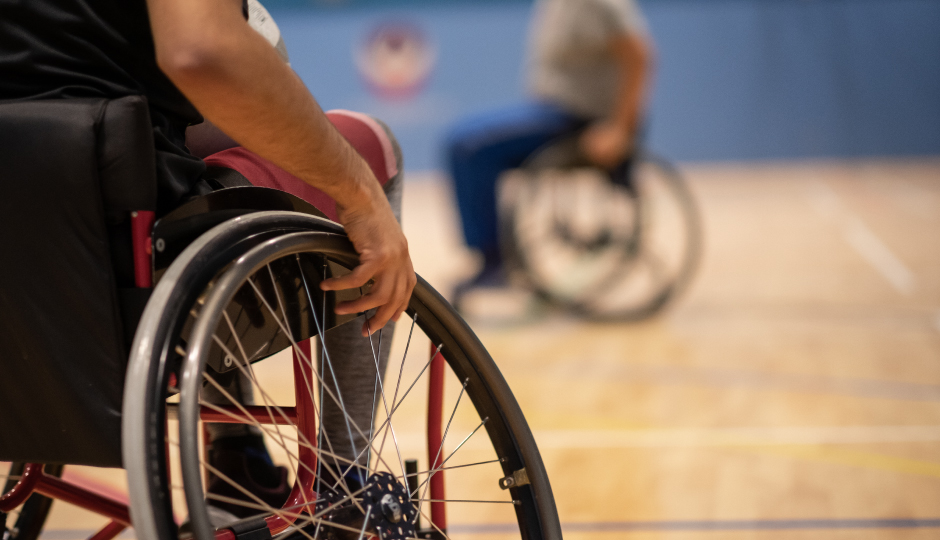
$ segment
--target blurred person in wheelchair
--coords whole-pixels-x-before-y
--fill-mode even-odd
[[[191,197],[223,187],[258,185],[280,189],[309,201],[343,225],[360,258],[360,265],[347,275],[322,282],[323,290],[342,290],[373,284],[369,293],[336,307],[339,314],[367,313],[361,326],[351,323],[326,333],[325,340],[351,360],[340,371],[338,385],[351,397],[350,410],[368,425],[373,413],[372,376],[359,380],[359,370],[374,365],[373,344],[367,336],[395,321],[407,307],[416,278],[399,221],[401,186],[401,151],[383,123],[345,110],[325,114],[289,65],[279,31],[264,8],[254,0],[33,0],[0,3],[0,102],[93,98],[115,99],[138,94],[147,97],[155,144],[158,188],[158,219]],[[290,491],[285,468],[273,465],[259,429],[242,425],[213,425],[210,429],[212,449],[209,462],[272,505],[281,505]],[[345,430],[336,428],[335,445],[353,461],[364,442],[345,440]],[[229,391],[251,403],[250,386],[236,376]],[[324,411],[324,427],[341,421],[342,411]],[[384,366],[391,338],[378,341]],[[221,493],[240,497],[236,487],[220,485]],[[230,514],[238,512],[238,505],[228,505]]]
[[[497,206],[497,182],[502,172],[521,166],[532,153],[558,137],[580,131],[580,152],[594,164],[608,170],[629,164],[642,120],[653,68],[652,45],[643,16],[635,0],[537,0],[530,29],[527,80],[532,99],[528,103],[478,114],[462,120],[451,129],[447,139],[447,156],[467,245],[483,254],[483,266],[477,275],[457,286],[455,304],[472,288],[505,285],[506,277],[499,245]]]

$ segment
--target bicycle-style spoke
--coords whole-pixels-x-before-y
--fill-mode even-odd
[[[342,398],[342,394],[334,368],[325,341],[325,334],[326,294],[323,295],[322,306],[321,311],[323,322],[320,322],[321,318],[317,316],[316,307],[310,292],[309,285],[307,281],[306,274],[303,270],[299,255],[294,255],[299,269],[307,300],[314,318],[314,322],[320,337],[321,355],[321,365],[324,361],[329,369],[339,400],[339,405],[344,413],[344,422],[353,452],[355,453],[355,440],[353,436],[350,423],[351,417],[345,414],[346,408]],[[327,271],[327,265],[324,260],[323,273],[325,278]],[[320,377],[321,387],[321,395],[323,390],[323,381]],[[323,402],[321,396],[321,408]]]
[[[416,521],[418,516],[423,517],[426,522],[434,529],[446,540],[450,540],[450,538],[443,530],[439,528],[429,516],[418,506],[417,512]]]
[[[284,440],[282,430],[277,427],[274,415],[270,406],[271,402],[268,397],[266,392],[261,388],[256,379],[249,360],[234,325],[231,320],[227,311],[223,310],[222,314],[232,336],[235,340],[242,357],[243,362],[234,361],[242,377],[247,377],[254,387],[258,387],[261,393],[265,409],[271,421],[275,426],[273,430],[276,436],[275,440],[284,451],[288,458],[288,464],[295,479],[299,477],[296,463],[300,462],[299,457],[292,454],[289,450]],[[213,338],[216,343],[222,346],[222,340],[214,333]],[[300,491],[304,498],[304,502],[307,502],[305,489]],[[278,406],[278,411],[285,416],[282,410]],[[314,474],[311,469],[311,474]]]
[[[396,402],[402,379],[405,362],[408,354],[414,330],[418,317],[417,312],[413,318],[405,348],[400,365],[399,374],[397,379],[395,391],[392,399],[393,409]],[[383,438],[381,443],[379,446],[379,454],[383,451],[387,436],[388,430],[386,429],[383,433]],[[391,425],[387,423],[386,425]]]
[[[357,499],[356,496],[375,486],[375,484],[370,482],[355,491],[326,507],[312,516],[314,518],[318,518],[341,506],[345,501],[350,500],[360,501],[361,498]]]
[[[404,479],[412,477],[419,477],[422,475],[426,475],[432,472],[458,469],[471,467],[492,464],[500,463],[504,461],[503,459],[496,459],[479,462],[445,467],[441,467],[430,470],[421,471],[401,476],[396,476],[396,478]]]
[[[294,511],[311,506],[307,502],[285,507],[278,509],[281,514],[295,518],[302,518],[308,521],[316,520],[338,508],[344,503],[354,498],[375,485],[370,483],[337,501],[325,507],[321,510],[313,514],[305,514]],[[206,498],[235,505],[246,508],[268,512],[268,508],[264,505],[253,503],[240,499],[209,493]],[[172,486],[176,489],[182,490],[183,486]]]
[[[224,415],[242,424],[253,425],[260,428],[266,434],[273,438],[276,436],[271,433],[272,428],[260,423],[252,416],[244,416],[233,413],[231,410],[209,402],[200,401],[200,405],[207,408]],[[352,463],[352,461],[322,448],[316,447],[305,441],[298,438],[292,437],[288,434],[281,435],[285,440],[297,445],[302,446],[318,454],[318,456],[325,456],[337,460]],[[336,472],[329,470],[334,477],[336,477]]]
[[[241,519],[265,519],[276,537],[320,539],[325,536],[368,539],[381,535],[393,507],[385,496],[401,497],[407,521],[399,524],[410,531],[395,536],[417,536],[409,524],[416,514],[428,518],[420,530],[449,540],[440,504],[455,504],[456,511],[503,515],[520,498],[521,506],[515,508],[522,538],[556,538],[558,529],[544,470],[517,405],[478,339],[446,302],[420,278],[407,308],[412,319],[406,341],[387,359],[391,334],[389,327],[367,337],[372,357],[372,368],[362,364],[370,359],[354,356],[349,361],[344,345],[346,330],[332,331],[337,325],[355,318],[328,312],[331,305],[356,295],[355,290],[341,293],[319,291],[320,279],[344,274],[356,256],[354,251],[341,235],[319,230],[330,225],[309,217],[286,213],[261,213],[215,228],[202,237],[200,247],[180,254],[153,297],[139,332],[150,340],[131,357],[135,371],[145,374],[137,397],[124,410],[140,429],[132,441],[146,457],[128,469],[136,485],[147,487],[132,493],[136,515],[156,515],[156,524],[140,522],[148,537],[160,537],[165,527],[160,521],[173,510],[167,501],[180,499],[179,487],[153,477],[153,463],[164,463],[164,447],[174,456],[174,474],[180,464],[186,501],[195,535],[210,537],[216,509],[228,509]],[[461,388],[447,388],[447,422],[435,429],[430,456],[419,457],[424,467],[404,458],[415,458],[420,417],[424,412],[420,398],[410,398],[427,390],[429,370],[437,381],[438,363],[458,377]],[[207,454],[200,436],[212,422],[234,428],[211,426],[212,439],[232,433],[259,449],[259,458],[270,455],[260,448],[262,440],[278,463],[249,462],[245,472],[233,438]],[[532,487],[513,491],[515,498],[498,490],[486,480],[511,463],[513,471],[529,469]],[[176,397],[167,398],[173,437],[180,440],[163,444],[162,410],[167,385],[160,374],[175,373],[180,387],[179,404]],[[423,332],[434,346],[426,362],[406,365],[412,342]],[[572,232],[581,244],[592,246],[598,242],[591,222]],[[457,470],[446,494],[438,487],[439,475]],[[284,479],[303,477],[303,494],[296,483],[288,501]],[[293,373],[288,356],[267,359],[283,348],[294,353]],[[399,372],[394,381],[383,378],[397,359]],[[478,454],[480,438],[493,445],[488,454]],[[373,486],[368,494],[357,494],[360,482]],[[365,339],[356,342],[357,354],[366,355]],[[585,193],[564,192],[578,198],[579,217]],[[209,283],[192,304],[180,305]],[[404,340],[406,331],[400,324],[395,334]],[[373,394],[369,400],[369,371],[373,377]],[[307,350],[306,336],[319,336]],[[194,321],[186,319],[194,305]],[[178,421],[172,420],[172,411],[178,409]],[[431,415],[440,424],[440,410]]]
[[[485,500],[472,500],[450,499],[418,499],[419,502],[433,502],[456,503],[472,503],[495,504],[511,504],[515,505],[519,504],[519,501],[513,500],[507,501]]]
[[[404,401],[414,387],[421,378],[432,362],[442,350],[444,344],[440,344],[434,353],[411,384],[408,389],[403,395],[401,399],[393,408],[390,415],[386,418],[382,424],[376,431],[377,434],[390,423],[392,417]],[[357,454],[356,460],[362,457],[365,451],[363,449],[358,456]],[[370,446],[374,442],[375,438],[374,438],[369,441]],[[345,471],[344,474],[348,473],[351,468]]]
[[[319,462],[325,457],[331,457],[339,468],[338,460],[348,461],[335,453],[312,446],[298,429],[298,438],[295,440],[283,435],[277,428],[270,428],[263,425],[250,415],[241,403],[230,395],[219,383],[206,374],[203,375],[230,401],[243,412],[244,416],[235,415],[229,411],[205,402],[201,404],[226,415],[243,421],[242,423],[253,425],[277,441],[277,437],[281,439],[281,447],[288,456],[289,461],[293,460],[304,467],[311,475],[317,474],[311,467],[292,454],[288,447],[282,442],[286,438],[310,450],[316,454]],[[327,472],[335,479],[339,479],[338,472],[326,465]],[[284,419],[288,420],[286,415],[279,407],[278,410]],[[348,488],[343,484],[344,491],[349,494]],[[271,429],[277,430],[276,434],[271,434]],[[292,470],[297,479],[297,469]],[[306,493],[302,491],[306,503]]]
[[[229,392],[208,373],[203,373],[204,378],[221,393],[237,408],[242,412],[244,416],[239,418],[246,420],[245,424],[252,425],[276,440],[280,433],[272,434],[270,430],[279,431],[276,427],[270,428],[262,424],[250,414],[241,402],[233,397]],[[281,438],[281,447],[287,452],[289,460],[292,457],[288,448]],[[215,411],[221,408],[212,407],[208,402],[200,402],[208,406]],[[312,473],[313,472],[308,465],[302,464]],[[296,470],[294,472],[296,478]]]
[[[347,412],[342,398],[342,394],[336,373],[324,338],[326,330],[325,326],[326,300],[326,295],[323,295],[322,320],[317,315],[313,300],[310,294],[310,289],[298,255],[294,257],[298,265],[307,299],[314,317],[314,321],[321,339],[321,363],[325,361],[330,373],[339,398],[338,404],[342,412],[352,451],[356,455],[355,462],[360,459],[362,452],[356,452],[355,439],[352,434],[351,426],[355,426],[358,433],[368,441],[366,448],[371,453],[372,445],[371,430],[374,422],[370,423],[370,437],[366,436]],[[329,390],[318,373],[321,386],[321,396],[323,390]],[[372,461],[366,461],[365,470],[371,471],[369,466]],[[327,274],[327,267],[324,261],[323,276]],[[343,476],[348,473],[350,469],[346,469]],[[321,428],[320,432],[325,433]]]
[[[285,522],[289,524],[286,530],[295,530],[310,540],[315,540],[318,538],[316,534],[312,537],[302,529],[311,523],[317,523],[318,527],[324,523],[331,527],[353,531],[356,530],[342,524],[318,518],[307,514],[294,512],[290,511],[310,505],[307,503],[301,504],[286,508],[276,512],[269,512],[269,507],[248,503],[242,500],[219,496],[212,496],[210,499],[231,504],[250,509],[264,511],[280,518]]]
[[[433,468],[440,458],[450,427],[460,403],[469,383],[469,379],[466,379],[457,398],[455,405],[444,431],[437,453],[434,459],[430,464]],[[425,491],[421,498],[425,497],[430,486],[430,481],[433,476],[432,472],[426,481]],[[420,511],[421,504],[419,500],[418,506]],[[417,514],[414,518],[417,519]]]
[[[378,355],[372,344],[372,337],[370,332],[369,338],[376,369],[376,381],[380,390],[383,404],[387,418],[391,418],[389,407],[384,388],[380,366],[380,358],[382,343],[382,331],[380,328],[379,332]],[[394,424],[389,421],[388,428],[392,434],[393,441],[400,464],[402,474],[405,474],[404,460],[403,460],[395,431]],[[373,417],[376,408],[373,403]],[[374,418],[371,425],[374,425]]]
[[[374,435],[373,428],[375,424],[375,414],[377,406],[377,393],[380,383],[381,375],[376,355],[374,346],[372,342],[372,333],[368,320],[366,320],[367,330],[369,335],[370,349],[373,357],[376,358],[376,372],[373,387],[372,405],[370,411],[370,425],[369,438],[372,439]],[[366,459],[367,463],[371,463],[371,457],[372,451],[371,444],[368,448]],[[367,314],[363,314],[363,318],[367,318]],[[380,340],[381,338],[381,329],[380,331]],[[355,448],[353,448],[354,454],[355,452]]]
[[[337,504],[329,506],[320,512],[311,515],[295,512],[293,510],[310,506],[310,504],[306,503],[280,509],[275,509],[251,494],[246,490],[240,489],[244,494],[259,502],[254,504],[241,500],[222,496],[212,495],[207,498],[251,509],[260,510],[281,518],[286,523],[290,523],[290,527],[311,540],[316,540],[303,530],[306,525],[314,523],[327,525],[335,528],[358,532],[358,530],[336,522],[320,519],[321,516],[336,508]],[[366,489],[365,487],[355,493],[360,493]]]
[[[288,470],[279,474],[310,479],[309,488],[292,494],[292,501],[281,508],[247,483],[241,487],[231,479],[242,477],[224,469],[230,476],[217,470],[219,463],[205,463],[203,469],[229,486],[204,494],[205,503],[232,507],[238,516],[263,515],[271,522],[287,526],[306,540],[314,540],[331,533],[364,540],[379,534],[377,518],[371,515],[378,505],[374,488],[368,498],[359,494],[357,478],[374,487],[373,474],[382,474],[404,497],[410,508],[407,519],[415,524],[415,516],[429,516],[439,503],[501,506],[519,504],[493,487],[491,492],[477,487],[438,494],[437,475],[460,469],[487,476],[498,468],[502,458],[473,459],[479,434],[507,429],[499,419],[496,425],[481,416],[466,431],[457,413],[490,410],[491,405],[481,405],[477,381],[462,374],[466,368],[445,360],[445,368],[460,373],[461,385],[443,426],[438,447],[424,471],[406,473],[405,457],[412,457],[411,420],[406,423],[398,415],[411,415],[418,405],[410,397],[420,381],[426,385],[431,364],[441,360],[444,344],[453,340],[446,329],[440,334],[438,315],[419,306],[410,308],[411,324],[396,360],[386,359],[391,334],[386,327],[368,335],[369,353],[361,343],[360,352],[373,355],[369,369],[358,360],[360,379],[348,384],[346,360],[338,338],[324,342],[328,325],[336,324],[327,311],[331,296],[316,296],[320,261],[289,253],[295,260],[275,258],[226,285],[232,289],[239,283],[245,311],[231,303],[216,307],[219,325],[209,337],[214,347],[212,363],[220,358],[226,361],[227,376],[239,377],[241,391],[209,369],[204,383],[215,391],[197,403],[205,408],[207,421],[214,417],[221,423],[243,423],[259,431]],[[306,411],[318,428],[315,437],[309,429],[281,429],[296,426],[299,411],[282,404],[281,386],[272,386],[267,379],[275,374],[259,362],[281,347],[290,347],[298,364],[293,373],[297,399],[313,401]],[[410,382],[404,374],[416,328],[430,336],[435,346],[425,364],[409,364]],[[422,530],[434,530],[439,538],[449,538],[441,521],[426,520]],[[308,330],[319,337],[310,351],[299,341]],[[399,374],[387,388],[384,375],[397,360]],[[371,400],[368,395],[368,370],[374,378]],[[257,335],[248,324],[264,321]],[[457,348],[454,353],[458,359],[469,352]],[[518,460],[510,453],[506,459]],[[350,393],[356,387],[361,394]]]
[[[279,319],[270,305],[260,292],[251,278],[246,280],[252,287],[267,308],[269,312],[280,327],[289,340],[293,349],[305,364],[310,367],[311,372],[315,374],[319,383],[334,402],[340,407],[341,411],[349,426],[355,429],[363,439],[369,439],[355,421],[346,410],[344,405],[334,392],[328,386],[320,375],[314,368],[312,362],[295,341],[285,327],[283,322]],[[324,357],[326,357],[328,365],[330,364],[328,352],[324,346]],[[314,315],[316,320],[316,310],[313,310]],[[322,325],[318,328],[324,328]]]
[[[367,525],[368,525],[368,517],[371,512],[373,506],[369,505],[365,513],[366,519],[363,520],[363,523],[361,531],[358,540],[362,540],[364,537]]]
[[[297,263],[308,304],[314,315],[315,326],[319,335],[318,346],[319,369],[315,370],[319,373],[323,373],[325,353],[324,334],[319,324],[314,303],[310,293],[310,288],[301,264],[300,255],[295,253],[294,258]],[[324,439],[333,451],[333,448],[327,431],[323,426],[323,418],[319,411],[317,420],[319,427],[317,435],[317,446],[321,447]],[[318,459],[315,489],[319,492],[322,479],[320,471],[324,463]],[[320,385],[318,402],[321,407],[317,410],[322,412],[322,408],[324,401],[324,386]],[[321,313],[326,314],[326,295],[323,295],[323,301]],[[328,266],[324,258],[322,275],[326,275]],[[333,474],[334,478],[341,483],[342,475]],[[342,469],[340,463],[334,460],[337,471]],[[336,378],[331,366],[331,371],[335,382]],[[347,434],[352,432],[347,424]]]
[[[313,381],[308,379],[306,370],[300,369],[300,372],[303,377],[304,386],[313,406],[318,435],[318,440],[320,437],[320,433],[324,433],[322,417],[322,399],[318,407],[313,398],[315,394]],[[283,319],[286,323],[288,319],[285,307],[270,264],[266,265],[271,282],[272,288],[274,290]],[[326,465],[322,464],[322,454],[317,454],[318,470],[325,467],[332,476],[336,477],[336,473]],[[319,483],[319,477],[316,471],[311,471],[308,465],[307,468],[316,480]],[[287,334],[292,343],[296,340],[288,327]],[[316,308],[310,300],[310,309],[315,315]],[[340,468],[338,461],[334,457],[334,463],[338,472]],[[310,366],[311,372],[317,372],[311,361],[308,365]],[[343,483],[343,489],[349,494],[348,487]],[[309,290],[305,288],[305,292],[309,299]],[[333,450],[332,445],[327,438],[331,451]],[[298,427],[298,434],[303,435],[300,429]],[[321,341],[324,334],[320,331]],[[300,382],[295,380],[295,386]],[[299,264],[299,256],[298,258],[298,266]],[[301,275],[303,273],[301,268]],[[306,281],[304,281],[306,288]],[[272,313],[275,318],[277,317]]]
[[[240,507],[263,512],[268,513],[269,511],[267,507],[263,505],[249,502],[244,500],[211,493],[207,493],[205,499],[229,504]],[[310,505],[307,502],[289,507],[284,507],[279,509],[280,515],[296,519],[306,518],[310,515],[294,511]]]
[[[295,462],[303,467],[312,475],[317,474],[314,470],[291,452],[284,441],[284,436],[277,427],[270,428],[262,424],[249,414],[242,403],[231,395],[221,384],[208,374],[204,373],[206,380],[238,409],[242,412],[243,416],[236,415],[228,410],[207,402],[200,404],[239,420],[243,423],[254,426],[271,437],[278,443],[285,452],[292,466]],[[320,462],[325,457],[332,457],[338,465],[337,459],[343,459],[330,452],[326,452],[319,448],[314,447],[307,441],[299,440],[306,437],[297,429],[298,438],[296,441],[298,445],[302,445],[316,453]],[[241,492],[251,497],[248,491],[225,475],[220,473],[210,463],[203,463],[205,468]],[[270,398],[255,378],[253,372],[245,373],[242,363],[235,361],[244,376],[248,377],[263,394],[267,404]],[[270,512],[290,522],[285,516],[297,518],[297,515],[291,515],[280,510],[276,510],[265,504],[262,508],[249,507]],[[345,484],[341,482],[349,500],[362,510],[358,502],[350,492]],[[307,497],[306,490],[301,489],[301,495],[305,501],[301,507],[313,504]],[[282,417],[290,424],[289,420],[285,412],[275,405],[274,407]],[[335,478],[339,478],[334,470],[327,466],[326,470]],[[270,407],[268,407],[269,418],[274,422],[274,417]],[[296,479],[298,477],[296,467],[291,467]],[[211,500],[215,495],[207,493],[206,497]],[[173,445],[178,446],[176,442],[170,441]],[[256,497],[252,497],[256,501],[261,500]],[[220,345],[218,338],[214,337]],[[272,428],[276,433],[272,434]]]
[[[293,526],[300,527],[308,523],[317,522],[319,528],[321,524],[325,523],[332,526],[343,526],[340,524],[319,518],[340,507],[349,500],[361,501],[361,498],[355,498],[376,485],[372,483],[368,483],[361,488],[325,507],[312,515],[295,512],[296,510],[309,507],[310,503],[303,503],[281,508],[277,510],[281,516],[291,517],[298,520],[294,522]],[[270,510],[270,506],[263,504],[254,503],[239,499],[210,493],[206,495],[207,499],[226,503],[250,509],[278,515]],[[175,491],[181,491],[185,489],[181,484],[171,484],[170,488]],[[303,521],[299,526],[298,521]]]
[[[428,473],[428,478],[417,487],[416,491],[430,481],[435,473],[447,469],[442,466],[446,464],[475,433],[486,424],[489,418],[485,418],[468,436],[464,438],[450,454],[441,462],[441,466],[431,469]],[[454,468],[461,468],[459,467],[451,467]],[[441,446],[443,447],[443,442]]]
[[[325,318],[318,317],[316,312],[307,281],[298,257],[296,257],[303,281],[306,295],[314,317],[314,321],[317,326],[323,349],[323,355],[331,371],[338,396],[334,396],[331,390],[327,388],[319,373],[312,367],[312,363],[301,350],[296,349],[298,354],[311,367],[311,371],[315,373],[321,385],[321,390],[325,389],[337,403],[341,409],[350,439],[350,443],[355,451],[355,440],[352,436],[350,426],[354,427],[364,439],[368,440],[367,450],[373,449],[372,436],[367,437],[346,410],[345,404],[342,399],[341,391],[330,358],[329,351],[323,339],[325,332]],[[282,330],[296,348],[296,343],[289,329],[286,329],[281,321],[273,311],[267,301],[258,289],[256,285],[249,277],[248,281],[254,289],[257,296],[266,306],[274,319],[278,322]],[[284,321],[286,321],[287,317],[273,273],[269,263],[267,267],[274,291],[278,301]],[[348,494],[349,491],[342,479],[354,466],[358,466],[359,455],[350,467],[336,480]],[[363,468],[367,471],[371,470],[368,461]],[[388,467],[383,458],[379,455],[379,460]],[[326,430],[322,428],[322,421],[320,432],[326,435]],[[325,314],[325,295],[323,312]]]
[[[242,415],[234,414],[231,409],[216,407],[211,404],[205,404],[211,409],[255,427],[272,438],[287,454],[290,464],[292,473],[297,476],[298,468],[303,468],[313,473],[310,466],[300,460],[287,446],[287,439],[276,425],[282,418],[285,422],[290,423],[287,415],[274,401],[259,382],[255,374],[247,352],[236,329],[235,324],[227,312],[223,312],[224,319],[230,333],[235,342],[236,350],[230,350],[217,334],[213,336],[214,341],[229,358],[235,359],[240,357],[241,361],[236,360],[235,363],[241,375],[248,378],[252,387],[258,389],[258,395],[268,418],[275,427],[263,425],[252,415],[229,393],[216,380],[209,380],[211,384],[230,401]],[[283,301],[269,264],[267,270],[272,282],[280,313],[276,313],[272,305],[258,287],[258,283],[249,277],[248,281],[256,297],[261,301],[284,335],[290,342],[298,357],[310,367],[312,360],[301,350],[286,323],[288,319]],[[377,440],[378,431],[370,431],[369,437],[365,437],[355,419],[349,415],[342,400],[341,396],[335,395],[324,381],[318,370],[314,369],[310,371],[315,375],[321,386],[321,393],[326,392],[341,409],[348,432],[357,431],[369,442],[365,449],[374,451]],[[315,447],[304,440],[306,435],[298,431],[296,441],[299,446],[310,448],[319,456],[318,462],[337,482],[347,494],[345,501],[355,503],[358,507],[358,501],[351,497],[342,476],[331,470],[327,461],[332,458],[334,464],[339,465],[335,453],[323,451],[319,446]],[[392,407],[388,402],[381,376],[381,367],[379,355],[376,351],[375,345],[370,338],[370,347],[373,352],[373,358],[376,370],[376,384],[378,391],[376,397],[381,393],[387,421],[391,419],[393,415]],[[324,345],[323,358],[331,371],[335,381],[336,376],[328,348]],[[319,332],[322,337],[325,320],[313,309],[313,316]],[[390,426],[398,455],[402,473],[404,473],[404,466],[397,440],[397,435],[394,431],[394,426]],[[401,387],[401,381],[406,353],[402,360],[402,365],[396,387],[396,394],[392,401],[394,405]],[[359,465],[357,461],[362,455],[360,451],[356,460],[342,459],[349,464],[346,472]],[[273,509],[256,505],[250,509],[273,512]],[[383,331],[379,333],[378,351],[382,350]],[[309,289],[305,283],[308,301],[312,300]],[[379,462],[388,467],[388,463],[379,455]],[[304,380],[305,386],[312,388],[312,381]],[[317,416],[320,417],[320,407],[315,407]],[[223,475],[216,475],[226,481],[231,482]],[[326,434],[322,427],[318,437]],[[351,437],[350,442],[356,446],[355,439]],[[337,383],[336,388],[336,394],[341,392]],[[304,502],[310,504],[304,493]],[[371,470],[368,463],[363,469]],[[306,380],[306,370],[301,370]],[[211,494],[208,498],[212,499],[215,495]],[[388,430],[381,431],[387,435]],[[415,324],[413,320],[412,327],[412,332]],[[206,464],[210,470],[212,465]],[[239,491],[245,491],[238,486]],[[402,400],[408,395],[407,391]],[[316,479],[321,480],[318,474]]]
[[[213,474],[224,480],[234,487],[239,491],[259,505],[266,511],[282,519],[287,523],[293,523],[297,519],[289,519],[293,517],[277,509],[266,503],[260,498],[234,481],[209,463],[205,463],[206,468]],[[310,535],[299,530],[302,534],[310,540],[315,540]]]
[[[252,416],[248,412],[240,402],[229,394],[222,386],[209,375],[204,373],[207,380],[245,415],[244,417],[238,416],[218,407],[214,407],[210,404],[204,403],[210,408],[241,420],[245,423],[253,425],[276,441],[280,440],[279,445],[286,453],[291,464],[295,462],[301,465],[312,475],[317,475],[315,471],[307,464],[301,461],[298,456],[294,456],[284,442],[285,437],[276,427],[270,428],[261,424]],[[311,444],[298,428],[297,432],[298,438],[295,442],[299,445],[312,451],[318,456],[318,462],[322,461],[324,456],[331,457],[337,465],[337,471],[340,467],[336,459],[341,459],[333,451],[328,452]],[[275,407],[281,416],[288,424],[292,425],[285,412],[275,405]],[[327,472],[335,478],[339,478],[336,470],[326,466]],[[261,386],[257,386],[264,396],[268,395]],[[295,478],[297,478],[297,468],[292,468]],[[344,483],[343,488],[349,493]],[[306,499],[306,495],[302,490],[302,494]],[[251,379],[256,382],[252,374]],[[272,415],[272,422],[275,422]],[[272,428],[275,432],[271,433]]]
[[[460,449],[463,445],[487,423],[489,419],[487,416],[470,434],[461,441],[442,463],[442,465],[448,462]]]

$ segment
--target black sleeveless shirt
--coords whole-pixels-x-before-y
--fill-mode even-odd
[[[158,211],[168,211],[192,191],[204,169],[204,164],[184,148],[186,125],[202,122],[202,117],[157,66],[145,0],[0,0],[0,100],[28,100],[99,97],[116,98],[132,95],[145,95],[149,101],[157,154],[157,170],[160,198]]]

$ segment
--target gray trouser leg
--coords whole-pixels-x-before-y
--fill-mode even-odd
[[[320,444],[326,450],[347,460],[338,462],[343,471],[349,467],[349,462],[358,458],[357,463],[366,467],[370,453],[368,449],[370,440],[373,435],[376,410],[384,410],[383,399],[383,382],[391,344],[394,322],[372,336],[372,340],[361,337],[360,330],[363,318],[361,317],[349,323],[326,332],[324,342],[326,353],[320,355],[323,376],[327,386],[345,407],[345,412],[327,392],[323,394],[322,417],[324,436]],[[377,442],[374,451],[379,451]]]
[[[324,365],[326,359],[318,347],[318,365],[321,375],[334,395],[342,398],[346,414],[328,393],[323,393],[322,423],[325,436],[320,443],[326,451],[334,453],[349,461],[359,458],[358,463],[365,466],[368,452],[363,452],[374,428],[373,423],[376,408],[383,410],[381,390],[376,377],[376,355],[378,355],[378,377],[384,377],[394,326],[391,322],[380,333],[376,332],[371,339],[361,337],[360,330],[363,321],[361,317],[353,321],[328,331],[323,340],[330,362]],[[384,185],[384,191],[396,218],[400,223],[403,187],[402,156],[398,143],[385,124],[379,121],[392,141],[399,172]],[[256,427],[236,424],[209,424],[209,433],[212,440],[224,437],[262,434]],[[239,375],[226,388],[226,392],[247,404],[253,404],[250,380]],[[204,389],[203,398],[212,403],[229,404],[229,399],[212,387]],[[348,462],[342,462],[344,470],[348,467]]]
[[[395,323],[390,322],[381,331],[374,334],[371,339],[361,337],[360,330],[364,319],[360,317],[349,323],[326,332],[324,343],[336,374],[336,381],[346,409],[346,415],[342,412],[336,402],[325,394],[323,400],[323,426],[334,453],[350,461],[359,456],[357,463],[367,467],[368,451],[362,452],[368,445],[368,438],[373,430],[376,409],[384,411],[381,386],[376,378],[377,368],[373,348],[378,356],[378,378],[384,378]],[[395,138],[384,124],[380,123],[387,132],[393,144],[398,165],[398,173],[385,184],[384,190],[396,218],[401,223],[401,207],[403,183],[401,151]],[[328,366],[324,366],[323,377],[332,391],[336,389]],[[362,434],[352,426],[347,427],[347,419],[352,419],[360,429]],[[330,452],[329,446],[325,440],[321,443]],[[388,401],[392,399],[392,395],[386,391]]]

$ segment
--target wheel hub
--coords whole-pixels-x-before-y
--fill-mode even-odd
[[[400,505],[391,494],[387,494],[382,497],[380,505],[384,515],[387,519],[393,523],[399,523],[402,518],[402,510]]]
[[[417,512],[406,489],[391,473],[381,472],[371,475],[367,482],[369,486],[363,494],[363,506],[371,509],[368,517],[374,530],[382,540],[399,540],[417,537],[414,523]]]

